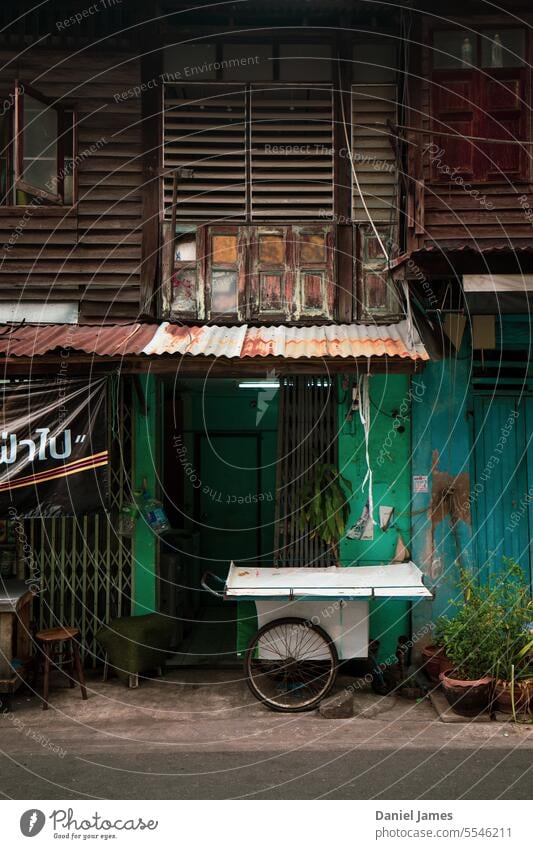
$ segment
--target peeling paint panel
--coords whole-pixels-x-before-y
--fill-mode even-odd
[[[450,601],[458,595],[459,566],[476,569],[473,547],[471,517],[472,434],[469,341],[464,340],[459,357],[429,363],[423,373],[420,384],[424,389],[413,394],[412,417],[412,474],[429,476],[429,492],[412,492],[412,558],[427,576],[428,586],[435,590],[435,601],[413,605],[413,635],[420,635],[420,644],[431,642],[431,626],[441,614],[450,613]]]

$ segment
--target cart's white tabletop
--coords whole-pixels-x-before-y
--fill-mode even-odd
[[[374,596],[410,599],[431,598],[431,592],[424,586],[422,571],[410,560],[406,563],[371,566],[334,567],[326,568],[302,567],[256,567],[248,564],[236,565],[232,562],[226,579],[225,596],[229,598],[257,598],[278,597],[301,598],[369,598]]]

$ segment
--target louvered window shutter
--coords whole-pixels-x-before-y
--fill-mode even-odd
[[[364,84],[354,85],[352,89],[352,157],[355,174],[353,181],[353,217],[356,222],[365,222],[369,220],[365,205],[373,221],[386,222],[397,217],[397,197],[396,190],[398,178],[394,145],[395,137],[389,124],[397,125],[397,84]]]
[[[251,215],[253,219],[282,219],[331,218],[333,213],[333,177],[332,90],[330,86],[302,86],[272,83],[265,87],[251,87]]]
[[[180,166],[193,169],[193,178],[180,180],[178,188],[177,220],[215,220],[243,219],[246,214],[246,99],[244,87],[195,84],[178,85],[166,83],[164,87],[164,162],[165,174],[164,187],[165,218],[171,218],[173,182],[172,171]]]

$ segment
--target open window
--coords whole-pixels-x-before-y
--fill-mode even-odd
[[[38,198],[40,203],[69,204],[75,203],[76,166],[75,145],[75,114],[73,110],[58,106],[54,101],[46,97],[27,84],[17,82],[14,95],[14,119],[12,126],[13,141],[10,147],[13,159],[12,166],[6,157],[5,166],[6,197],[10,194],[15,205],[24,205]],[[13,192],[9,192],[9,185],[11,175]]]

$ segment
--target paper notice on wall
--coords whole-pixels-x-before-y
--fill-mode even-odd
[[[374,524],[371,517],[369,507],[369,503],[367,502],[357,522],[349,530],[346,535],[348,539],[370,540],[374,540]]]
[[[389,527],[393,520],[394,512],[394,507],[384,506],[383,505],[379,507],[379,524],[382,531],[385,532]]]
[[[428,482],[428,475],[413,475],[413,493],[428,493],[429,489]]]

